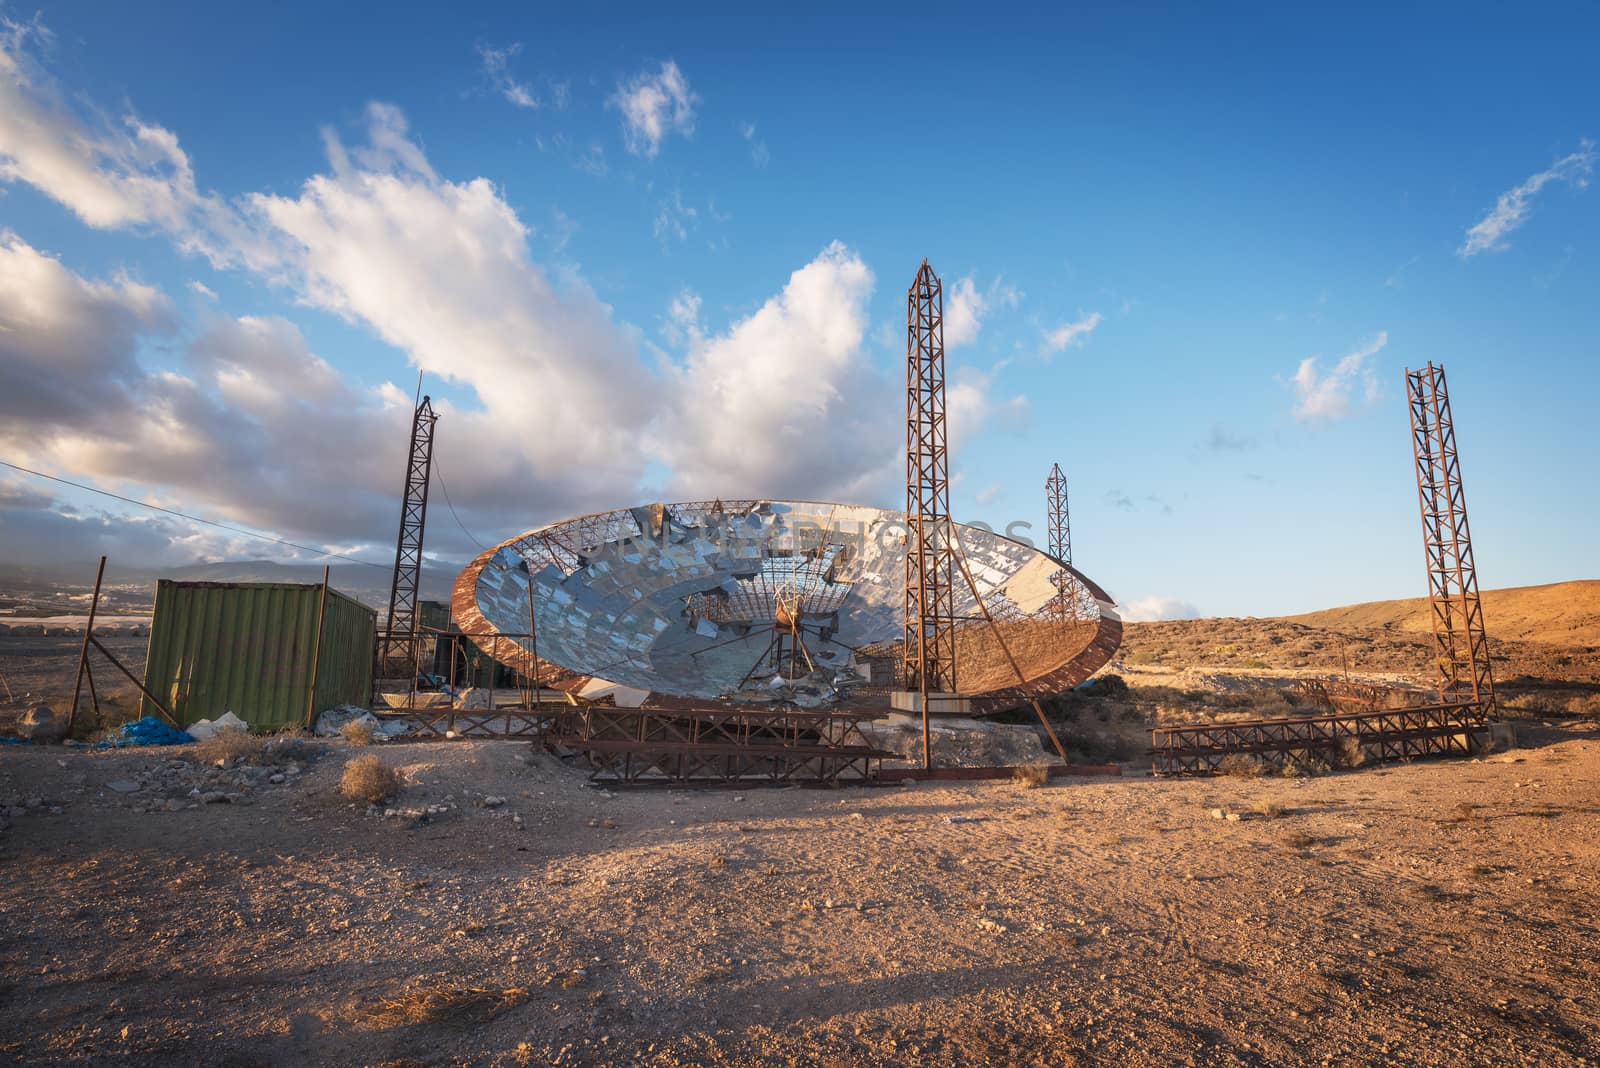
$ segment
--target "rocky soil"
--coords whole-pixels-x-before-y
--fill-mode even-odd
[[[1600,732],[1585,722],[1522,725],[1524,748],[1484,759],[1375,767],[1314,778],[1058,780],[1041,790],[993,782],[835,791],[607,792],[588,787],[582,774],[518,742],[298,743],[216,761],[196,747],[111,751],[1,747],[0,1060],[32,1064],[384,1065],[1333,1064],[1595,1064],[1600,1043]],[[336,790],[345,761],[367,751],[399,770],[405,787],[382,807],[348,802]]]

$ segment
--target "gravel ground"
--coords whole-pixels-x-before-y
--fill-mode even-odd
[[[375,811],[337,796],[342,765],[359,751],[341,742],[253,767],[200,764],[192,748],[98,752],[1,746],[0,1060],[38,1064],[647,1065],[1324,1064],[1599,1064],[1600,730],[1577,723],[1522,729],[1525,748],[1488,759],[1386,766],[1309,779],[1059,780],[1042,790],[989,782],[872,790],[604,793],[555,760],[512,742],[393,743],[367,749],[404,774],[402,795]]]

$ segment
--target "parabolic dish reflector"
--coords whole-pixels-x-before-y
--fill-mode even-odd
[[[459,574],[451,602],[457,626],[487,653],[492,635],[519,635],[499,641],[501,659],[527,671],[534,645],[540,666],[648,691],[651,707],[691,707],[717,703],[863,709],[888,707],[904,635],[906,528],[902,512],[845,504],[746,500],[658,504],[598,513],[530,530],[485,551]],[[954,572],[957,687],[977,712],[993,712],[1072,688],[1108,661],[1120,645],[1122,625],[1108,596],[1084,575],[1034,547],[977,526],[953,524],[966,567]]]

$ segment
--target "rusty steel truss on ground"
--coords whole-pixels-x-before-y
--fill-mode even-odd
[[[719,709],[695,711],[632,709],[594,705],[551,710],[543,740],[547,748],[576,750],[591,762],[595,781],[619,785],[688,785],[757,784],[824,785],[875,781],[883,760],[901,755],[872,745],[861,725],[880,716],[869,713],[727,710]]]
[[[1438,695],[1441,702],[1470,700],[1480,705],[1491,718],[1496,710],[1491,666],[1475,568],[1454,428],[1444,368],[1431,362],[1423,369],[1405,372],[1429,587]]]
[[[1448,755],[1469,755],[1477,751],[1477,736],[1488,726],[1482,707],[1468,701],[1396,709],[1308,717],[1160,727],[1152,730],[1153,773],[1157,775],[1209,774],[1219,772],[1230,759],[1256,760],[1268,765],[1280,765],[1290,759],[1303,764],[1314,760],[1330,766],[1352,763],[1353,754],[1342,747],[1357,746],[1364,761],[1401,760]]]

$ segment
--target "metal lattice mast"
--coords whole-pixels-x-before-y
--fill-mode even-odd
[[[954,586],[955,548],[951,540],[946,415],[946,397],[941,282],[924,260],[907,295],[907,480],[906,517],[908,535],[906,559],[904,685],[923,694],[922,708],[927,709],[927,693],[956,693]]]
[[[1070,528],[1068,509],[1068,486],[1064,475],[1058,463],[1053,465],[1045,484],[1047,507],[1048,550],[1050,554],[1069,566],[1072,562]]]
[[[1430,362],[1425,369],[1405,372],[1431,604],[1438,691],[1441,702],[1473,702],[1488,717],[1496,713],[1492,676],[1444,368]]]
[[[416,654],[417,602],[436,416],[429,397],[424,396],[414,414],[387,623],[380,658],[382,675],[391,676],[398,670],[414,677]]]

